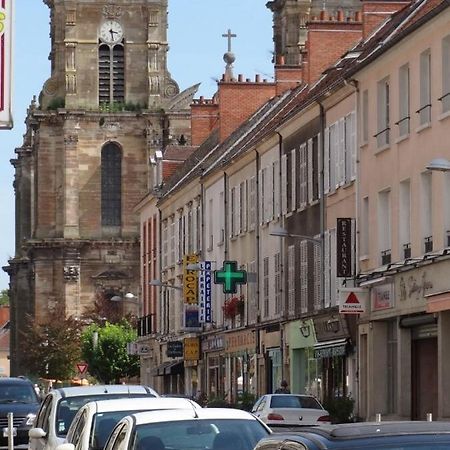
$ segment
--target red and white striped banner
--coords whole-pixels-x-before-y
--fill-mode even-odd
[[[0,128],[5,129],[11,129],[13,124],[12,115],[12,60],[13,50],[12,46],[13,28],[13,4],[14,0],[0,0]]]

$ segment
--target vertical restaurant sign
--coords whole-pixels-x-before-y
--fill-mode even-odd
[[[199,302],[200,308],[199,323],[212,323],[212,314],[211,310],[212,298],[212,291],[211,293],[212,285],[212,261],[205,261],[200,263],[199,282],[198,286],[199,288]]]
[[[337,218],[336,241],[336,276],[349,278],[353,276],[352,263],[352,218]]]
[[[194,305],[198,305],[198,271],[194,270],[188,270],[187,268],[188,264],[198,264],[198,257],[195,255],[185,255],[183,259],[183,278],[184,300],[184,304]]]
[[[0,0],[0,129],[11,129],[13,125],[12,116],[12,54],[13,18],[13,4],[14,0]]]

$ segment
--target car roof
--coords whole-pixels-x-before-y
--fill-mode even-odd
[[[15,384],[22,384],[33,385],[33,384],[29,379],[21,377],[0,377],[0,384],[10,384],[8,385]]]
[[[92,409],[97,413],[116,411],[136,410],[157,408],[168,409],[185,408],[190,409],[194,407],[199,408],[200,406],[195,402],[187,399],[181,398],[157,397],[141,397],[139,398],[125,398],[101,400],[92,401],[83,406],[84,409]]]
[[[71,397],[91,395],[112,394],[122,394],[126,395],[131,394],[147,394],[159,397],[159,394],[151,388],[147,386],[137,385],[125,385],[120,384],[116,385],[98,385],[86,386],[64,387],[55,389],[49,392],[58,394],[62,397]]]
[[[155,411],[141,412],[132,415],[137,425],[148,423],[155,423],[169,421],[177,421],[195,419],[229,419],[252,420],[257,421],[256,417],[246,411],[232,408],[200,408],[202,409],[182,410],[173,410]]]

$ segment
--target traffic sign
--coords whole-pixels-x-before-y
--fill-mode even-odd
[[[84,362],[81,362],[76,364],[77,368],[78,371],[80,375],[81,375],[85,374],[88,368],[88,364]]]

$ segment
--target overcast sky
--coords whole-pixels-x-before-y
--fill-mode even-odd
[[[169,0],[169,25],[168,36],[170,48],[168,56],[168,66],[173,79],[178,82],[181,91],[197,83],[201,83],[197,96],[202,95],[209,99],[216,90],[216,80],[220,78],[224,70],[225,64],[222,58],[227,49],[227,39],[221,36],[229,29],[238,36],[232,40],[232,49],[235,54],[234,74],[243,74],[247,78],[254,79],[256,73],[261,74],[261,78],[273,79],[273,67],[271,62],[273,46],[272,37],[272,20],[270,11],[265,7],[266,0]],[[49,37],[49,10],[42,0],[15,0],[15,45],[13,110],[14,118],[14,129],[10,131],[0,130],[0,265],[5,266],[9,258],[14,257],[14,216],[13,169],[9,161],[15,157],[14,149],[22,144],[22,137],[25,131],[24,122],[27,108],[33,96],[38,96],[43,84],[50,74],[50,64],[48,60],[50,42]],[[0,269],[0,289],[8,288],[9,277]]]

